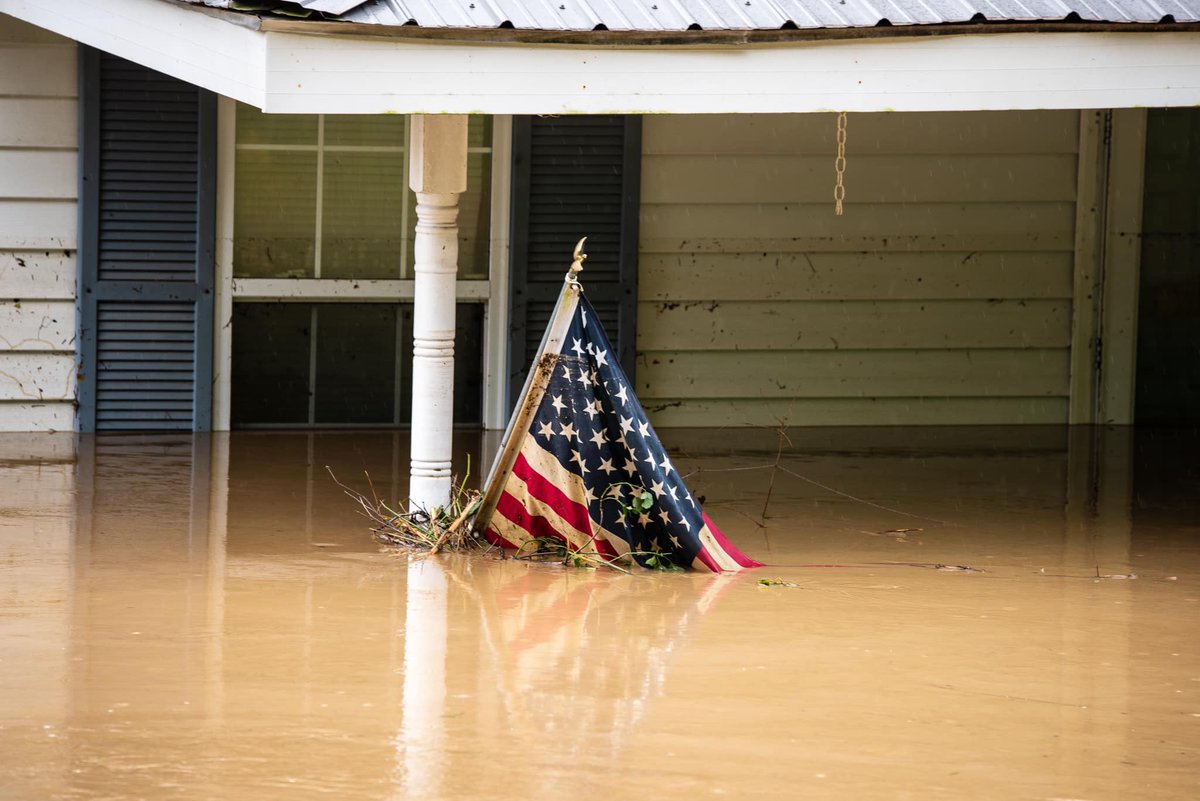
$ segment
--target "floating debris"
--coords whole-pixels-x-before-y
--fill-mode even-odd
[[[863,563],[870,565],[904,566],[911,567],[932,569],[944,572],[954,572],[983,573],[988,572],[984,569],[966,565],[956,565],[941,563],[894,562],[883,562]]]
[[[1048,577],[1084,579],[1096,582],[1103,580],[1137,580],[1141,576],[1135,572],[1114,574],[1100,574],[1098,567],[1094,575],[1057,574],[1053,573],[1047,573],[1045,568],[1041,568],[1034,574]],[[1163,580],[1176,580],[1176,577],[1167,577]]]
[[[371,493],[369,497],[341,483],[329,466],[325,466],[331,477],[345,493],[359,504],[362,513],[375,524],[371,529],[375,539],[388,546],[427,551],[432,555],[444,550],[465,550],[486,547],[486,543],[474,536],[471,527],[466,524],[479,507],[480,492],[466,488],[467,476],[463,478],[446,507],[437,507],[431,511],[395,503],[395,509],[378,496],[368,474],[367,480]]]

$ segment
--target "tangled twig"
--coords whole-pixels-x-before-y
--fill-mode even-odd
[[[397,503],[398,509],[394,509],[378,496],[369,475],[365,477],[371,494],[368,496],[342,483],[327,464],[326,469],[335,483],[360,506],[360,512],[373,523],[371,530],[377,540],[389,546],[428,551],[432,555],[444,550],[465,550],[483,547],[487,544],[473,535],[467,522],[479,508],[481,496],[478,491],[466,488],[466,477],[459,483],[447,506],[426,510],[411,505],[407,508]]]

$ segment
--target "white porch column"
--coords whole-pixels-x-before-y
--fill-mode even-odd
[[[451,484],[454,340],[457,257],[457,220],[459,195],[466,190],[467,156],[467,117],[463,115],[412,116],[410,126],[410,186],[417,196],[417,221],[414,240],[415,282],[413,334],[411,466],[409,496],[411,505],[431,509],[448,503]]]

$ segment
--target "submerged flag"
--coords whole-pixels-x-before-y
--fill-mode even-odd
[[[486,493],[480,522],[489,540],[504,547],[529,550],[543,537],[565,542],[574,550],[597,553],[608,558],[631,555],[639,564],[705,568],[717,572],[760,566],[730,543],[704,513],[662,447],[617,359],[596,315],[571,274],[568,281],[523,398],[513,418]]]

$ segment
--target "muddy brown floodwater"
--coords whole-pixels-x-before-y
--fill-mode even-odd
[[[57,799],[694,799],[707,797],[837,799],[1195,799],[1200,797],[1200,439],[1190,434],[1087,429],[798,430],[779,456],[771,432],[667,432],[679,467],[733,541],[771,566],[732,577],[594,572],[456,556],[418,561],[380,550],[322,468],[354,482],[367,470],[382,493],[403,493],[407,440],[395,433],[239,434],[224,436],[0,435],[0,798],[10,801]],[[457,449],[476,464],[495,443],[464,434]]]

